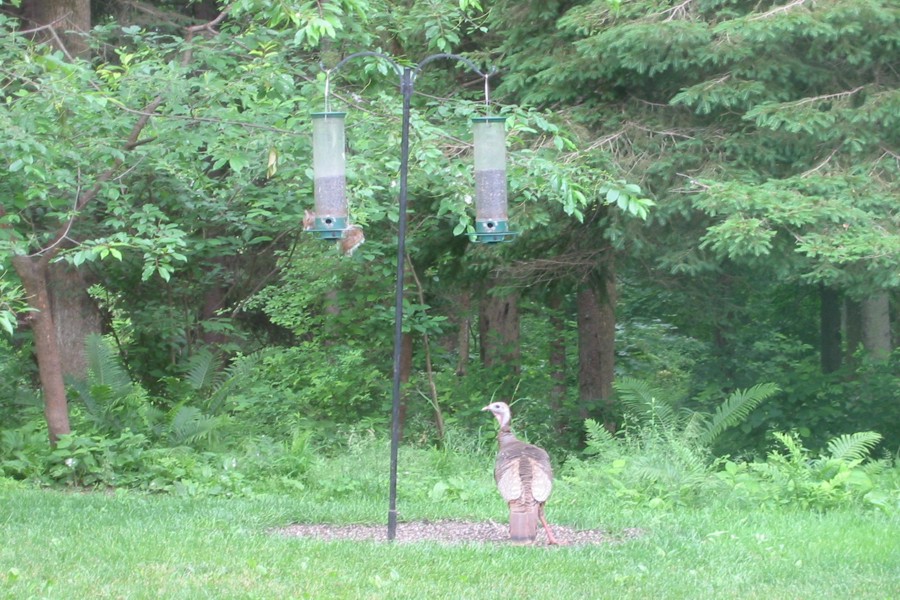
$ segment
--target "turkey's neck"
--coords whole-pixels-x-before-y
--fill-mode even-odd
[[[508,423],[501,426],[498,432],[498,441],[500,446],[503,446],[505,444],[517,441],[513,433],[511,431],[510,426]]]

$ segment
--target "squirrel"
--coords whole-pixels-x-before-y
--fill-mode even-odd
[[[308,231],[313,229],[315,225],[315,220],[316,216],[315,212],[311,211],[307,209],[304,216],[302,223],[304,231]]]
[[[365,240],[364,232],[362,227],[351,223],[343,232],[339,242],[341,254],[345,256],[352,256],[353,253]],[[305,211],[304,218],[302,223],[304,231],[309,231],[315,228],[316,213],[307,209]]]
[[[344,231],[340,240],[340,247],[341,253],[345,256],[352,256],[353,252],[365,241],[364,230],[358,225],[353,224],[348,226]]]

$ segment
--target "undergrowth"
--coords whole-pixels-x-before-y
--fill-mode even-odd
[[[296,494],[321,502],[340,502],[352,497],[386,498],[389,447],[386,423],[359,418],[343,424],[332,421],[326,412],[314,421],[306,410],[314,405],[283,382],[271,381],[270,396],[258,396],[241,386],[249,369],[278,370],[279,362],[268,364],[265,356],[243,357],[222,370],[213,355],[200,353],[186,366],[183,378],[166,382],[177,402],[153,396],[132,380],[100,337],[89,341],[90,377],[73,385],[72,433],[61,437],[54,447],[49,446],[38,405],[21,410],[32,417],[0,432],[0,476],[44,486],[79,488],[120,488],[193,497],[201,496],[248,497],[269,494]],[[715,442],[727,429],[740,425],[778,389],[769,383],[734,391],[708,414],[682,408],[665,392],[641,380],[623,378],[616,383],[617,398],[624,409],[624,425],[613,434],[591,419],[585,422],[586,442],[581,453],[552,452],[557,476],[553,503],[569,504],[589,502],[648,507],[700,506],[713,501],[738,507],[761,506],[823,510],[852,505],[894,513],[900,506],[900,472],[891,459],[871,456],[882,436],[870,431],[835,436],[820,453],[808,450],[794,432],[772,432],[769,454],[757,457],[720,456],[714,453]],[[491,474],[495,447],[493,426],[472,430],[451,419],[442,447],[408,441],[402,448],[399,495],[433,507],[436,518],[462,504],[497,502]],[[323,395],[330,382],[322,380],[314,393]]]

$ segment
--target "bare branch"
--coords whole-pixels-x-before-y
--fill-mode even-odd
[[[864,84],[851,90],[801,99],[801,100],[783,103],[779,106],[799,106],[801,105],[815,102],[847,97],[857,93],[866,87]]]
[[[818,171],[830,162],[840,148],[840,146],[836,146],[830,153],[821,163],[814,167],[801,174],[801,177],[807,177]]]
[[[51,22],[31,29],[23,30],[19,30],[16,34],[22,35],[26,35],[34,33],[38,33],[48,29],[53,30],[55,26],[68,18],[69,13],[64,15]]]
[[[699,187],[702,189],[707,190],[711,188],[711,186],[702,183],[698,181],[693,177],[689,175],[682,173],[675,173],[679,176],[688,179],[689,183],[693,186]]]
[[[798,6],[805,4],[808,0],[795,0],[785,5],[779,6],[759,15],[754,16],[749,20],[758,20],[770,17],[777,14],[788,11]]]
[[[669,14],[665,20],[667,22],[671,21],[677,18],[684,17],[687,13],[687,6],[694,0],[685,0],[680,4],[675,6],[654,15],[655,16]]]

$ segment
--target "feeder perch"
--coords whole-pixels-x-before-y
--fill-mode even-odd
[[[348,224],[348,209],[345,174],[346,160],[345,153],[344,112],[320,112],[311,114],[313,125],[313,161],[314,173],[315,225],[309,230],[321,239],[340,239]]]
[[[476,187],[476,213],[474,241],[482,243],[493,243],[511,240],[517,233],[509,231],[508,214],[505,137],[505,117],[479,117],[473,119],[474,151],[474,164]]]

